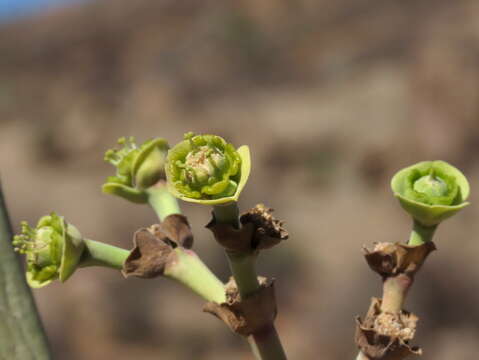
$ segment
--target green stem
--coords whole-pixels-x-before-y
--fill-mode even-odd
[[[210,270],[193,251],[179,247],[174,250],[176,254],[176,262],[168,264],[165,270],[164,275],[183,284],[197,294],[208,301],[213,301],[218,303],[222,303],[226,301],[225,286]],[[162,222],[168,215],[181,214],[177,200],[167,189],[166,185],[162,180],[158,184],[148,190],[148,202]]]
[[[236,283],[241,297],[245,298],[259,289],[260,285],[257,278],[257,274],[255,268],[255,264],[256,256],[252,254],[241,254],[226,252],[227,258],[228,258],[231,271]]]
[[[405,274],[400,273],[400,274],[386,278],[383,283],[383,293],[381,307],[382,312],[396,313],[400,313],[403,307],[406,297],[411,286],[413,282],[413,277]]]
[[[265,328],[260,331],[253,334],[247,339],[253,349],[253,353],[257,360],[287,360],[286,356],[278,334],[274,324],[272,324]]]
[[[49,349],[46,336],[30,289],[27,285],[22,267],[13,249],[11,242],[13,235],[5,202],[0,186],[0,310],[1,314],[0,329],[0,359],[45,360],[52,359]]]
[[[409,290],[413,282],[413,276],[402,273],[385,278],[383,282],[383,293],[381,307],[381,312],[396,313],[401,312]],[[437,227],[437,225],[429,227],[425,226],[414,220],[412,229],[408,245],[415,246],[421,245],[431,240]],[[356,360],[368,360],[370,359],[359,350]]]
[[[230,267],[241,297],[245,298],[259,289],[260,285],[258,281],[255,266],[256,256],[252,253],[246,253],[240,254],[236,253],[226,252]],[[251,334],[248,340],[254,355],[257,360],[285,360],[287,359],[278,334],[273,323],[267,327],[258,332]],[[236,202],[231,202],[226,204],[213,206],[214,217],[217,223],[229,224],[238,229],[242,226],[239,221],[239,210]]]
[[[437,227],[437,225],[432,226],[428,227],[421,224],[418,221],[414,220],[413,223],[413,228],[411,232],[410,237],[408,244],[412,246],[416,246],[421,245],[428,241],[432,240],[432,238]]]
[[[239,209],[236,202],[229,202],[229,203],[218,205],[213,205],[213,210],[216,222],[224,224],[228,224],[232,226],[237,229],[241,228],[240,227],[239,216]]]
[[[168,216],[174,214],[182,214],[176,199],[168,190],[164,181],[160,181],[159,183],[151,187],[147,190],[148,202],[155,211],[161,222]]]
[[[258,290],[260,286],[255,268],[255,264],[256,256],[252,253],[239,253],[226,252],[232,274],[234,278],[241,296],[244,298],[250,294]],[[218,223],[229,224],[238,229],[240,227],[239,216],[239,210],[236,202],[231,202],[223,205],[215,205],[213,208],[215,219]]]
[[[164,276],[168,277],[181,283],[206,300],[220,304],[226,302],[225,286],[210,270],[193,251],[179,247],[174,250],[176,256],[175,261],[168,263],[164,272]]]
[[[86,247],[85,251],[80,264],[82,267],[95,266],[100,266],[107,267],[120,270],[123,268],[123,264],[130,252],[130,251],[114,246],[104,243],[88,239],[84,239]]]
[[[179,247],[174,250],[176,254],[176,261],[170,262],[165,270],[164,275],[183,284],[200,296],[208,301],[212,301],[221,303],[226,301],[224,285],[209,269],[193,251]],[[88,239],[84,239],[86,245],[86,249],[81,262],[81,267],[99,266],[122,270],[125,259],[129,256],[130,251],[104,243]]]

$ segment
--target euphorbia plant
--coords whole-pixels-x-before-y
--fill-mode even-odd
[[[444,220],[452,216],[469,204],[466,200],[469,195],[469,184],[465,176],[455,167],[443,161],[424,161],[403,169],[394,175],[391,182],[391,187],[395,195],[399,200],[401,205],[413,219],[414,227],[409,241],[409,245],[419,245],[426,241],[430,240],[438,224]]]
[[[414,336],[418,319],[415,315],[402,309],[416,274],[420,269],[428,256],[435,248],[432,238],[437,227],[440,223],[468,205],[469,184],[465,176],[455,167],[443,161],[424,161],[400,170],[392,177],[391,188],[404,210],[412,217],[413,223],[411,234],[407,243],[377,243],[372,251],[366,250],[365,257],[371,269],[379,274],[383,280],[383,295],[381,299],[374,298],[364,321],[357,319],[356,342],[360,350],[357,360],[400,360],[412,355],[421,355],[421,349],[408,345]]]
[[[84,238],[77,228],[55,213],[42,217],[34,229],[23,222],[21,233],[13,238],[13,243],[17,250],[26,256],[26,279],[31,287],[42,287],[55,280],[66,281],[82,266],[100,266],[121,270],[124,275],[144,278],[167,277],[176,281],[208,301],[203,309],[224,321],[232,331],[247,338],[257,360],[276,360],[287,359],[273,322],[277,314],[273,281],[257,276],[255,266],[259,252],[278,244],[289,236],[281,223],[272,216],[272,210],[261,204],[240,215],[238,200],[250,174],[251,166],[249,147],[243,146],[236,148],[219,136],[187,133],[182,141],[170,149],[166,140],[157,137],[137,146],[132,137],[119,139],[120,148],[107,151],[104,159],[116,167],[116,175],[109,177],[102,191],[137,204],[149,204],[159,217],[161,223],[140,228],[133,235],[134,248],[130,251]],[[464,175],[456,168],[442,161],[426,161],[408,167],[395,174],[391,182],[392,192],[414,222],[409,241],[404,243],[376,243],[373,250],[366,250],[365,257],[370,267],[383,278],[383,295],[381,299],[374,298],[364,320],[357,319],[356,342],[360,350],[357,360],[401,360],[411,355],[418,355],[422,352],[409,344],[414,337],[418,318],[402,308],[416,274],[435,247],[432,237],[438,225],[468,205],[469,185]],[[193,236],[188,220],[181,212],[176,199],[212,207],[212,220],[205,226],[212,231],[217,242],[224,248],[233,277],[226,285],[220,281],[192,250]],[[40,335],[39,358],[48,360],[49,354]],[[0,325],[0,334],[7,337],[10,326]],[[0,261],[0,276],[4,270]],[[0,219],[4,222],[4,212]]]
[[[191,133],[186,133],[183,141],[174,146],[169,152],[167,157],[166,170],[168,185],[171,193],[184,201],[213,206],[213,220],[208,226],[213,232],[218,242],[224,247],[240,297],[244,300],[253,295],[260,293],[262,289],[255,270],[255,263],[258,252],[257,247],[253,245],[252,233],[243,237],[239,235],[241,226],[238,204],[240,194],[247,182],[251,167],[250,154],[248,146],[242,146],[237,149],[219,136],[211,135],[195,135]],[[272,320],[268,319],[263,325],[261,329],[252,330],[247,334],[254,352],[258,359],[287,359]],[[240,244],[232,245],[230,240],[237,236]],[[271,311],[275,312],[275,304],[271,304]]]
[[[76,228],[55,213],[42,217],[34,229],[22,222],[22,232],[14,238],[13,242],[19,252],[26,255],[27,266],[26,277],[31,287],[42,287],[55,280],[66,281],[78,268],[88,266],[101,266],[121,270],[123,275],[150,278],[165,276],[177,281],[208,301],[205,310],[219,317],[235,332],[248,337],[257,360],[286,359],[285,355],[273,324],[277,312],[275,303],[273,282],[258,278],[254,266],[255,260],[259,250],[269,248],[288,237],[280,222],[271,216],[271,210],[260,204],[240,217],[237,202],[249,176],[250,168],[249,150],[247,146],[236,149],[220,137],[213,135],[196,136],[191,133],[185,135],[185,140],[170,150],[167,141],[158,137],[137,146],[133,138],[121,138],[118,142],[121,148],[108,150],[104,159],[116,167],[116,175],[109,177],[103,187],[103,193],[115,195],[136,204],[148,203],[157,214],[161,223],[141,228],[134,235],[134,248],[130,251],[84,238]],[[183,200],[213,206],[213,220],[207,225],[213,232],[217,240],[225,247],[235,281],[230,281],[226,286],[217,278],[191,249],[193,242],[193,235],[187,218],[182,215],[175,196]]]

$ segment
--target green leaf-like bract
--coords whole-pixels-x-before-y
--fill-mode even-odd
[[[166,172],[169,191],[178,198],[187,201],[211,205],[225,203],[237,200],[241,191],[245,185],[250,171],[250,161],[249,150],[247,146],[242,146],[237,150],[230,144],[220,137],[215,135],[195,135],[189,133],[185,135],[185,140],[173,147],[168,153],[166,167]]]
[[[451,216],[469,204],[466,200],[469,195],[469,185],[465,176],[455,167],[443,161],[424,161],[403,169],[394,175],[391,182],[391,187],[395,195],[399,200],[402,207],[417,221],[425,226],[433,226],[438,224],[445,219]]]

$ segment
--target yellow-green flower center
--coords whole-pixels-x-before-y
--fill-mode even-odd
[[[29,257],[37,266],[42,267],[50,265],[55,265],[59,263],[60,259],[55,259],[52,253],[53,239],[55,235],[53,229],[49,227],[45,227],[37,230],[37,235],[35,239],[32,243],[30,255]]]
[[[418,179],[414,184],[414,190],[418,192],[422,193],[428,196],[439,197],[448,195],[448,187],[445,181],[438,177],[434,176],[434,174],[429,174]]]
[[[176,190],[183,196],[196,199],[203,199],[207,200],[222,197],[230,196],[235,193],[240,177],[241,158],[235,149],[231,144],[226,143],[224,139],[214,135],[196,135],[189,133],[185,135],[185,139],[170,150],[167,157],[166,171],[169,184],[174,186]]]
[[[207,184],[211,178],[212,181],[219,170],[220,170],[225,166],[226,162],[225,156],[218,151],[206,145],[197,148],[189,153],[188,154],[185,159],[185,176],[188,182],[192,184]]]
[[[32,279],[36,281],[46,281],[57,277],[59,268],[61,261],[62,251],[63,247],[62,234],[58,233],[57,229],[54,225],[51,216],[41,218],[39,223],[43,221],[46,224],[33,229],[25,222],[22,223],[22,233],[14,237],[13,243],[16,251],[26,255],[27,261],[27,271]]]

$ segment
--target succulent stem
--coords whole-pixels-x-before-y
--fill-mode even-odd
[[[174,250],[176,254],[176,258],[174,262],[170,262],[165,269],[164,276],[181,283],[206,300],[221,303],[226,301],[224,285],[210,270],[193,251],[179,247]],[[115,269],[121,269],[130,252],[124,249],[92,240],[84,239],[86,247],[80,265],[81,267],[98,266],[109,267]]]
[[[48,360],[52,358],[49,349],[47,340],[31,291],[27,285],[23,271],[18,259],[11,245],[12,231],[5,202],[0,187],[0,307],[2,314],[0,324],[0,359]]]
[[[230,267],[240,295],[243,299],[256,291],[260,288],[255,268],[255,264],[256,256],[252,253],[247,253],[241,254],[226,252]],[[287,359],[278,334],[273,323],[269,326],[251,335],[248,340],[254,355],[257,360],[285,360]],[[214,218],[219,223],[229,224],[236,228],[240,228],[239,216],[239,210],[236,202],[230,202],[223,205],[213,205]]]
[[[437,225],[429,226],[425,226],[421,224],[416,220],[413,220],[413,228],[411,232],[408,244],[414,246],[421,245],[428,241],[431,241],[437,227]]]
[[[286,356],[281,343],[279,336],[275,327],[272,325],[254,334],[248,338],[248,342],[249,342],[255,356],[259,360],[269,359],[273,360],[286,360]]]
[[[179,247],[175,248],[176,257],[176,261],[171,263],[165,268],[164,275],[183,284],[197,294],[208,301],[213,301],[218,303],[222,303],[226,300],[225,287],[223,283],[219,280],[193,251]],[[148,196],[148,202],[162,222],[168,216],[174,214],[181,214],[177,199],[169,192],[164,181],[160,181],[154,186],[147,190]]]
[[[257,274],[255,268],[255,264],[256,256],[252,254],[238,254],[234,253],[226,252],[229,262],[231,271],[236,283],[241,297],[244,298],[253,293],[259,289],[260,285],[257,278]]]
[[[381,306],[381,311],[384,312],[395,313],[399,313],[402,309],[404,303],[409,289],[413,282],[413,278],[405,274],[401,274],[392,277],[388,277],[384,280],[383,287],[383,294]]]
[[[215,219],[218,223],[231,224],[234,228],[238,229],[240,228],[239,215],[239,209],[236,202],[229,202],[225,204],[214,205],[213,208]]]
[[[164,276],[168,277],[181,283],[206,300],[218,303],[223,303],[226,301],[225,286],[210,270],[193,251],[178,247],[174,251],[176,255],[176,261],[172,262],[169,262],[164,271]]]
[[[85,247],[84,253],[80,262],[80,267],[96,266],[100,266],[112,268],[121,270],[124,262],[128,256],[130,252],[127,250],[114,246],[104,243],[88,239],[84,239]]]
[[[176,199],[168,190],[165,181],[160,181],[155,185],[146,190],[148,197],[148,202],[155,211],[160,220],[162,221],[168,216],[174,214],[182,214]]]

